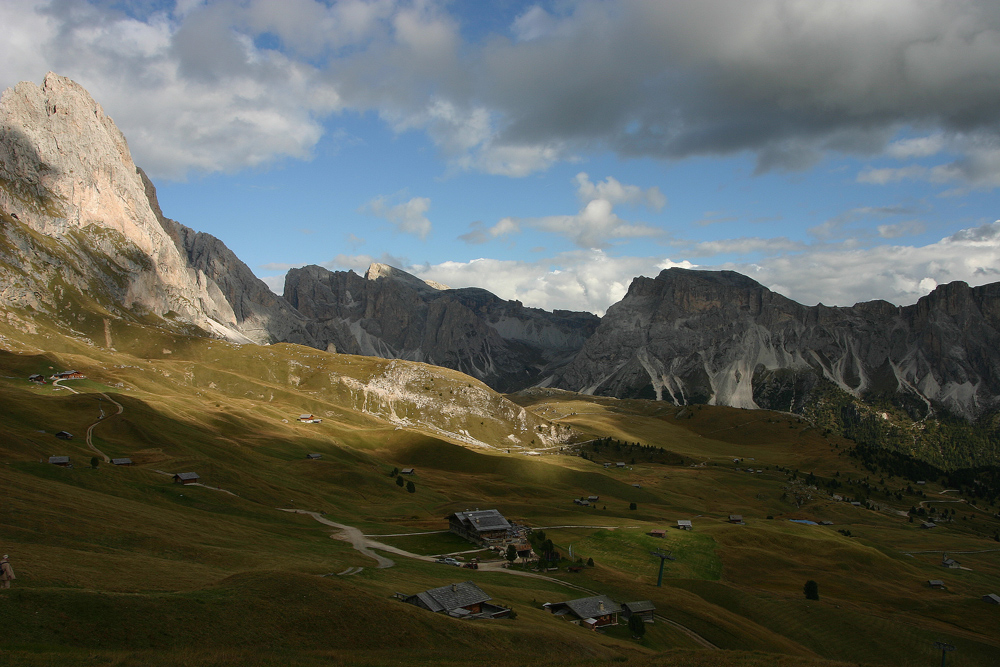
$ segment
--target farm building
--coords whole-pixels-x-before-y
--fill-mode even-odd
[[[43,375],[37,374],[31,374],[28,379],[29,381],[38,384],[47,384]]]
[[[591,495],[587,497],[588,501],[594,503],[592,502],[596,502],[599,500],[599,496],[597,495]]]
[[[961,566],[960,562],[954,560],[944,555],[942,559],[942,566],[951,569],[959,569]]]
[[[322,458],[322,454],[318,453],[310,453],[306,455],[306,459],[317,460]]]
[[[400,471],[400,474],[405,475],[414,475],[415,473],[415,469],[413,468],[405,468]]]
[[[177,473],[173,477],[175,483],[188,484],[197,483],[200,478],[198,474],[193,472]]]
[[[621,606],[605,595],[596,596],[557,603],[546,603],[542,606],[555,615],[567,617],[571,622],[593,630],[610,625],[616,625],[618,621],[618,615],[622,610]]]
[[[649,535],[653,537],[660,538],[664,538],[667,530],[661,529],[654,529],[649,531]]]
[[[654,617],[655,607],[652,601],[644,600],[645,601],[628,602],[622,603],[623,616],[628,620],[633,615],[639,615],[645,623],[654,623]]]
[[[512,526],[497,509],[456,512],[446,517],[449,522],[449,530],[471,542],[485,546],[505,543]]]
[[[86,376],[82,373],[78,371],[74,370],[70,370],[66,371],[63,371],[56,373],[51,377],[54,379],[60,380],[75,379],[86,379]]]
[[[920,528],[923,529],[930,529],[935,528],[938,526],[933,522],[922,522]]]
[[[65,467],[70,465],[70,456],[50,456],[48,460],[49,463],[55,465]]]
[[[321,423],[322,419],[316,417],[312,414],[308,413],[303,413],[298,417],[298,421],[304,423]]]
[[[941,580],[928,580],[928,584],[930,588],[937,589],[946,589],[944,582]]]
[[[693,530],[693,525],[691,520],[677,520],[677,528],[683,530]]]
[[[115,458],[111,459],[111,464],[118,466],[131,466],[133,463],[130,458]]]
[[[65,440],[69,440],[73,438],[72,434],[65,431],[60,431],[55,434],[55,437]]]
[[[617,468],[625,468],[626,466],[627,465],[623,462],[616,462],[616,464],[615,464]]]
[[[510,614],[510,609],[490,604],[491,597],[471,581],[466,581],[428,590],[411,596],[402,596],[403,601],[435,613],[444,613],[454,617],[463,618],[504,618]]]
[[[738,524],[742,525],[744,522],[742,515],[735,514],[731,514],[728,518],[728,523]]]
[[[1000,605],[1000,595],[994,594],[990,594],[982,596],[982,600],[985,602],[996,605]]]
[[[573,500],[574,504],[580,505],[583,506],[589,506],[590,502],[589,501],[585,499],[578,498]]]

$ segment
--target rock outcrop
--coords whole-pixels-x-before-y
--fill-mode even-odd
[[[92,309],[118,317],[161,317],[164,324],[183,323],[238,342],[309,341],[293,310],[272,293],[217,239],[188,229],[162,216],[151,184],[133,162],[125,138],[103,110],[82,87],[68,79],[49,72],[41,88],[27,81],[5,91],[0,99],[0,218],[3,224],[0,248],[0,272],[5,284],[0,305],[53,312],[63,309]]]
[[[636,278],[622,301],[612,306],[576,358],[545,381],[547,385],[591,394],[662,399],[679,404],[702,403],[800,412],[821,377],[857,397],[900,392],[971,418],[1000,405],[1000,283],[973,288],[960,281],[942,286],[910,307],[898,307],[880,300],[848,307],[804,306],[773,292],[747,277],[733,272],[696,271],[674,268],[662,272],[654,279]]]
[[[349,353],[426,362],[462,371],[503,392],[526,388],[573,357],[600,321],[593,314],[564,311],[548,312],[523,306],[520,302],[503,300],[488,291],[474,288],[452,289],[429,283],[393,267],[373,263],[364,277],[351,272],[332,272],[315,265],[291,270],[286,277],[284,296],[310,322],[309,331],[320,347]]]

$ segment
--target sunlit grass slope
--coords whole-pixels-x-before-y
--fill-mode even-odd
[[[995,508],[956,504],[964,518],[927,532],[896,511],[960,499],[931,484],[899,501],[892,494],[864,493],[885,506],[877,512],[833,500],[824,483],[837,479],[843,496],[853,496],[869,474],[845,454],[851,443],[823,434],[789,415],[709,407],[689,408],[537,390],[505,400],[465,375],[424,365],[330,354],[290,345],[241,346],[113,320],[106,340],[102,327],[72,337],[38,323],[34,331],[0,323],[0,551],[11,554],[18,579],[0,595],[0,663],[16,665],[560,664],[734,665],[930,664],[936,639],[956,644],[951,665],[991,665],[1000,650],[1000,610],[978,599],[1000,588],[1000,546],[992,540]],[[443,530],[447,513],[487,506],[544,531],[561,554],[595,560],[595,567],[544,572],[551,580],[456,568],[388,554],[397,565],[383,570],[313,519],[277,508],[323,511],[328,518],[380,536]],[[588,595],[591,590],[622,600],[653,600],[663,618],[638,642],[622,627],[605,635],[589,632],[544,612],[540,604]],[[499,602],[519,612],[515,620],[475,623],[431,615],[392,597],[472,578]],[[634,462],[621,450],[623,469],[576,456],[579,444],[598,437],[665,448],[678,456],[672,464]],[[472,549],[452,535],[430,534],[379,538],[391,545],[429,556]],[[89,378],[64,383],[80,393],[27,382],[28,374],[77,368]],[[133,467],[91,466],[84,434],[93,423],[93,446],[112,457],[130,457]],[[413,466],[415,492],[409,493],[388,473]],[[181,486],[171,478],[177,472],[197,472],[205,486]],[[971,569],[948,571],[939,565],[945,550]],[[819,583],[820,601],[805,601],[802,584],[811,578]],[[657,588],[658,549],[673,553]],[[72,470],[47,464],[52,455],[72,456]],[[794,524],[787,519],[829,520],[832,526]],[[676,530],[677,519],[692,519],[694,532]],[[906,480],[888,479],[875,486],[896,490]],[[590,494],[600,499],[587,508],[572,501]],[[930,590],[927,579],[943,579],[948,590]],[[322,423],[298,423],[302,412],[322,418]],[[727,523],[729,514],[743,514],[746,526]],[[75,435],[68,442],[53,435],[62,429]],[[720,648],[707,650],[690,632]]]

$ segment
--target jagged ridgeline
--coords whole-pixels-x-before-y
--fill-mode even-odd
[[[684,405],[703,403],[794,412],[831,431],[920,458],[950,469],[1000,461],[998,413],[1000,398],[1000,284],[971,287],[959,282],[941,286],[915,304],[901,308],[880,300],[847,307],[803,306],[737,273],[667,269],[654,278],[636,277],[625,298],[600,318],[588,313],[535,310],[475,288],[451,289],[384,265],[372,265],[365,276],[310,266],[288,272],[283,296],[274,295],[220,240],[188,228],[162,215],[152,183],[133,162],[124,136],[89,94],[71,80],[49,73],[41,87],[27,81],[5,91],[0,102],[0,307],[7,322],[25,330],[44,323],[106,343],[111,322],[118,320],[243,343],[291,342],[331,351],[430,363],[463,372],[502,392],[541,386],[614,397],[654,399]]]

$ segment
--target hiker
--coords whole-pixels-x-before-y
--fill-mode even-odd
[[[0,562],[0,588],[9,590],[11,581],[16,578],[9,562],[9,556],[5,554]]]

